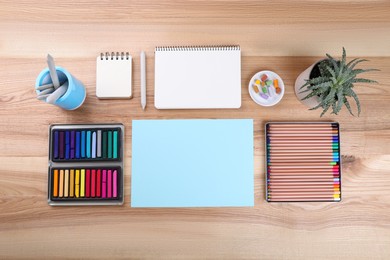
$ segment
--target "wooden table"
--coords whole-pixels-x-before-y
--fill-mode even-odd
[[[302,1],[295,3],[285,0],[277,1],[193,1],[183,3],[175,0],[159,1],[125,1],[117,3],[110,1],[50,1],[50,5],[35,1],[15,3],[11,1],[0,0],[0,254],[0,258],[140,258],[209,258],[302,259],[390,259],[390,47],[390,1]],[[192,118],[254,118],[255,208],[207,208],[135,209],[130,207],[131,158],[131,119],[152,119]],[[268,121],[319,121],[319,111],[309,111],[296,98],[293,91],[294,82],[298,74],[326,52],[339,56],[343,45],[351,56],[368,57],[371,61],[364,66],[381,69],[366,76],[378,80],[381,84],[357,87],[363,111],[360,117],[351,117],[344,108],[339,116],[327,115],[322,120],[340,121],[343,168],[342,180],[343,200],[339,203],[266,203],[264,197],[264,159],[263,124]],[[48,128],[51,123],[90,123],[94,122],[122,122],[125,126],[125,204],[120,207],[49,207],[47,202]],[[195,110],[159,111],[154,108],[154,47],[161,45],[220,45],[239,44],[242,49],[242,108],[235,110]],[[65,111],[36,100],[33,88],[36,76],[45,66],[45,55],[51,52],[58,64],[66,68],[79,78],[87,87],[86,103],[77,111]],[[95,58],[101,51],[128,51],[133,55],[133,76],[134,98],[130,100],[98,100],[95,96]],[[285,80],[286,92],[281,104],[270,108],[260,107],[251,100],[247,90],[247,84],[253,74],[261,69],[269,69],[277,72]],[[147,54],[147,110],[142,112],[140,104],[139,50],[145,50]]]

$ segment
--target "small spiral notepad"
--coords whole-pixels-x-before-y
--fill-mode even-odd
[[[132,98],[132,58],[127,51],[125,54],[124,52],[118,53],[120,52],[107,52],[101,54],[97,59],[96,93],[96,97],[103,99],[128,98]]]
[[[240,46],[206,46],[204,47],[157,47],[155,50],[155,107],[159,109],[197,109],[220,108],[239,108],[241,105],[241,75]]]

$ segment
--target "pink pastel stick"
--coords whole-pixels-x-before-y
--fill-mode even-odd
[[[108,170],[108,179],[107,183],[108,182],[107,184],[108,188],[107,197],[110,198],[112,197],[112,171],[110,170]]]
[[[103,170],[103,174],[102,177],[103,175],[102,184],[102,198],[106,198],[107,197],[106,192],[106,170]]]
[[[113,197],[116,198],[117,196],[117,170],[114,170],[113,175]]]

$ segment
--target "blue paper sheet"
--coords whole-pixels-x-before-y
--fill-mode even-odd
[[[197,207],[240,206],[254,206],[253,137],[253,120],[249,119],[225,120],[210,120],[132,120],[132,162],[131,207]]]

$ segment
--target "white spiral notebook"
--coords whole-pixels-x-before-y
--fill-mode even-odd
[[[127,51],[125,54],[124,52],[118,53],[120,52],[106,52],[105,54],[103,53],[97,58],[96,75],[96,96],[101,99],[132,98],[132,58]]]
[[[155,52],[155,107],[159,109],[202,109],[225,108],[239,108],[241,105],[241,54],[239,46],[206,46],[204,47],[156,47]]]

